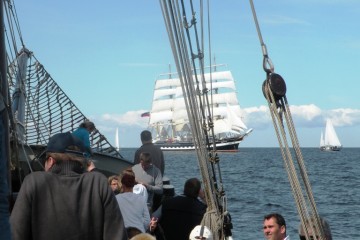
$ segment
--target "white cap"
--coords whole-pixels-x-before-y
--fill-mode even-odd
[[[213,240],[213,236],[209,228],[205,226],[197,225],[191,232],[189,238],[189,240]]]

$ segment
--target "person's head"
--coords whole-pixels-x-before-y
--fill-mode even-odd
[[[184,195],[189,196],[187,197],[197,198],[201,189],[201,183],[199,179],[195,178],[191,178],[187,180],[184,185]]]
[[[189,238],[189,240],[213,240],[213,235],[209,228],[205,226],[199,225],[197,225],[191,232]]]
[[[119,179],[117,175],[112,175],[114,176],[110,176],[108,179],[108,183],[111,188],[113,192],[119,192],[120,190]]]
[[[150,153],[144,152],[142,152],[139,157],[140,157],[140,164],[144,170],[148,169],[151,166],[152,162],[151,156]]]
[[[90,133],[95,130],[95,126],[93,122],[87,120],[85,121],[79,125],[79,128],[84,128]]]
[[[325,240],[332,240],[332,236],[329,224],[328,223],[323,217],[320,217],[320,222],[322,226],[324,233]],[[300,240],[306,240],[305,231],[303,227],[302,224],[300,224],[299,229],[299,234]],[[311,240],[312,239],[314,235],[311,228],[309,225],[308,230],[308,234]],[[306,225],[310,224],[309,222],[310,220],[313,225],[314,230],[315,228],[314,222],[315,220],[313,217],[311,218],[306,220]]]
[[[156,238],[151,235],[147,233],[142,233],[138,234],[131,238],[130,240],[156,240]]]
[[[126,189],[128,189],[132,191],[133,188],[136,183],[135,178],[135,174],[132,172],[128,171],[124,171],[121,177],[121,182],[123,190]]]
[[[75,138],[72,134],[68,132],[69,133],[59,133],[52,136],[49,140],[46,150],[46,156],[44,166],[45,164],[45,171],[47,171],[56,164],[59,164],[65,161],[71,161],[79,163],[82,166],[86,161],[86,150],[84,145],[79,139]]]
[[[146,143],[151,143],[152,141],[152,136],[150,131],[146,130],[145,130],[141,132],[140,137],[143,144]]]
[[[277,213],[270,213],[272,214],[265,215],[264,218],[263,229],[264,235],[266,239],[275,240],[283,240],[286,236],[286,224],[285,220],[282,215],[281,215]]]
[[[119,178],[119,183],[120,193],[124,192],[124,188],[122,183],[121,182],[122,177],[126,174],[128,174],[134,176],[135,179],[135,175],[132,169],[132,167],[128,167],[130,168],[127,168],[123,170],[119,173],[118,180]],[[135,184],[137,184],[136,182]]]

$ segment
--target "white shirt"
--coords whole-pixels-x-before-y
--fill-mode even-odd
[[[144,185],[140,184],[136,184],[133,188],[133,193],[138,194],[144,197],[145,201],[147,201],[148,197],[148,193],[146,187]]]

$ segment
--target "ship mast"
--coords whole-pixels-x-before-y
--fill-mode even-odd
[[[7,70],[6,51],[5,44],[4,21],[4,3],[5,2],[1,1],[0,14],[0,24],[1,28],[0,39],[0,81],[1,85],[0,94],[0,239],[9,240],[10,238],[9,211],[9,204],[8,200],[9,192],[9,165],[10,153],[9,130],[9,117],[7,109],[8,105],[8,91]]]
[[[177,2],[170,0],[162,0],[160,2],[169,39],[182,89],[196,152],[200,171],[203,181],[205,196],[208,207],[201,224],[210,228],[214,239],[232,239],[232,226],[230,214],[227,210],[226,197],[222,181],[218,154],[217,156],[214,133],[214,126],[209,102],[208,89],[206,89],[206,84],[204,70],[204,53],[203,34],[199,37],[195,11],[192,2],[184,1]],[[187,17],[186,10],[191,11],[192,20],[188,21]],[[200,29],[201,33],[203,29],[203,19],[201,19]],[[200,16],[203,16],[202,5],[200,8]],[[211,144],[213,144],[213,150],[211,150]]]

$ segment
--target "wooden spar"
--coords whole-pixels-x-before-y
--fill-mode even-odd
[[[6,51],[5,44],[4,21],[4,4],[1,0],[0,15],[0,24],[1,28],[0,35],[0,81],[1,85],[0,94],[0,239],[10,240],[9,210],[9,204],[8,200],[9,192],[9,161],[10,157],[9,126],[9,119],[7,110],[8,102],[8,91],[7,70]]]

